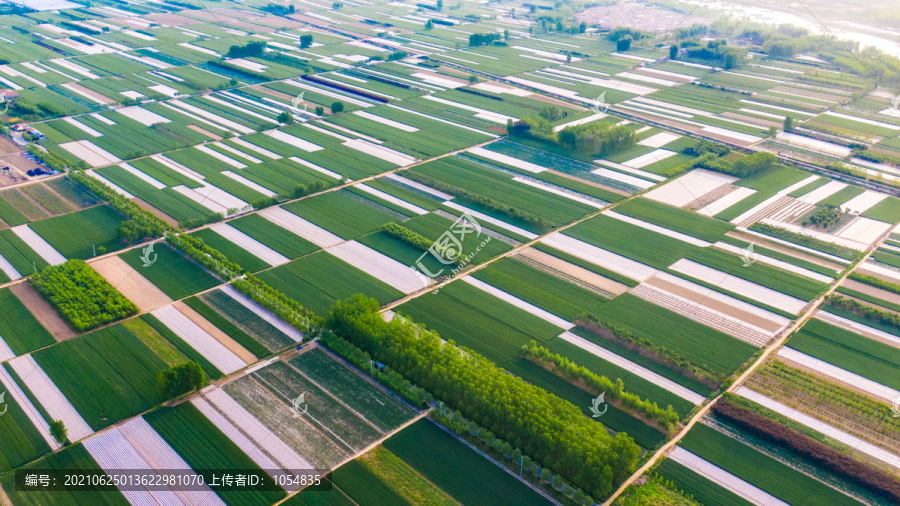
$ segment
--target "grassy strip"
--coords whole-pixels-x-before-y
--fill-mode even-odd
[[[358,504],[368,504],[368,500],[373,504],[395,505],[416,504],[407,500],[390,487],[356,460],[352,460],[341,466],[331,474],[330,479],[345,493]]]
[[[659,474],[654,474],[642,485],[635,484],[626,489],[614,502],[614,506],[701,506],[701,504],[690,495],[683,492],[675,487],[674,483],[663,478]]]
[[[846,288],[847,287],[839,286],[836,289],[837,292],[848,295],[885,308],[900,312],[900,305],[892,303],[883,299],[878,298],[865,293]]]
[[[37,458],[50,451],[50,448],[37,429],[28,417],[22,407],[11,396],[5,400],[6,410],[5,416],[0,417],[0,472],[5,472]]]
[[[260,360],[272,354],[267,348],[250,336],[201,300],[196,297],[190,297],[183,302],[246,349]]]
[[[251,214],[244,217],[228,222],[229,225],[259,241],[283,255],[291,259],[297,258],[313,252],[320,248],[316,245],[256,214]]]
[[[177,300],[211,288],[217,286],[220,282],[200,267],[183,256],[163,242],[154,243],[155,263],[144,268],[144,262],[141,258],[142,250],[137,248],[121,253],[120,257],[140,274],[146,278],[171,298]]]

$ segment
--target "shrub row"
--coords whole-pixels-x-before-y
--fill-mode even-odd
[[[817,250],[826,253],[832,254],[847,259],[857,259],[861,254],[860,252],[844,247],[817,239],[813,237],[793,232],[777,227],[762,223],[755,223],[749,229],[763,234]]]
[[[636,336],[626,329],[618,327],[611,323],[599,319],[593,315],[582,315],[575,323],[599,336],[619,344],[653,361],[670,368],[715,390],[724,379],[712,372],[701,368],[695,365],[675,352],[641,337]]]
[[[107,185],[95,179],[76,171],[70,171],[67,177],[83,186],[106,202],[113,208],[133,221],[147,236],[160,237],[172,229],[168,223],[142,208],[132,201],[123,197]]]
[[[390,100],[382,96],[373,94],[360,89],[355,88],[332,81],[327,81],[314,75],[304,75],[300,78],[326,87],[327,88],[334,88],[354,95],[361,96],[380,103],[388,103]]]
[[[826,297],[826,304],[830,306],[841,310],[845,310],[881,324],[894,327],[900,329],[900,315],[892,312],[883,311],[871,306],[857,302],[856,300],[845,298],[839,295],[831,294]]]
[[[217,250],[206,245],[201,239],[185,234],[166,234],[166,241],[175,248],[221,278],[230,281],[242,274],[243,270],[241,266],[231,261],[223,254]]]
[[[894,502],[900,502],[900,482],[882,471],[875,469],[836,450],[754,412],[742,408],[725,401],[714,403],[712,409],[715,415],[751,433],[776,444],[836,474],[843,476],[869,490],[885,497]]]
[[[383,371],[370,366],[372,359],[370,355],[353,344],[332,332],[325,330],[318,341],[328,349],[357,367],[361,372],[372,371],[372,378],[398,394],[412,404],[419,407],[427,406],[434,400],[430,393],[417,386],[389,367],[384,367]]]
[[[900,294],[900,285],[883,280],[877,277],[863,274],[856,272],[851,272],[849,276],[852,280],[894,293]]]
[[[299,330],[307,336],[318,333],[319,319],[310,311],[297,302],[271,286],[251,275],[243,276],[231,282],[233,287]]]
[[[522,349],[523,355],[527,358],[538,363],[570,381],[584,385],[589,392],[595,395],[605,392],[614,400],[614,404],[657,424],[667,430],[679,423],[679,417],[670,404],[666,409],[661,408],[654,402],[642,399],[637,395],[625,391],[624,383],[619,377],[614,382],[605,376],[599,375],[582,366],[576,364],[560,354],[552,353],[549,349],[537,345],[536,341],[532,340],[528,345],[524,345]]]
[[[99,274],[81,260],[70,260],[62,264],[48,267],[31,277],[30,281],[37,291],[50,303],[75,330],[83,332],[114,321],[134,315],[138,312],[138,307],[126,298]]]

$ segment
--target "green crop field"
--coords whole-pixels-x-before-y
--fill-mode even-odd
[[[24,275],[28,275],[43,269],[49,265],[45,260],[41,257],[10,229],[0,230],[0,255],[7,259],[20,274]],[[3,274],[4,280],[7,276]]]
[[[363,293],[385,303],[401,297],[402,292],[325,252],[318,252],[263,272],[258,277],[265,282],[299,302],[305,307],[317,314],[325,314],[334,301],[346,298],[357,293]]]
[[[211,308],[220,316],[264,346],[270,351],[275,351],[295,343],[292,339],[271,324],[242,304],[220,290],[214,290],[200,295],[199,297],[207,306]]]
[[[411,418],[414,412],[399,401],[329,356],[327,352],[317,349],[312,349],[291,360],[290,364],[321,386],[331,394],[360,414],[384,432],[388,432]]]
[[[570,228],[565,230],[565,234],[604,249],[656,268],[663,269],[694,251],[697,247],[667,236],[606,216],[601,215],[582,222]]]
[[[474,277],[510,294],[569,321],[576,319],[585,311],[592,312],[605,303],[608,299],[514,259],[508,257],[499,260],[474,274]]]
[[[711,248],[702,248],[692,252],[686,257],[691,260],[726,273],[806,301],[814,299],[827,288],[826,284],[758,262],[745,267],[742,259],[738,255]]]
[[[710,242],[714,242],[721,239],[725,233],[735,228],[732,224],[643,198],[636,198],[615,207],[616,212],[656,225],[689,235]]]
[[[187,463],[193,470],[198,470],[246,472],[250,470],[260,471],[259,466],[197,409],[189,401],[174,407],[163,407],[143,417]],[[284,498],[287,494],[283,491],[266,490],[263,485],[244,487],[240,490],[228,490],[223,487],[211,487],[228,506],[265,506]],[[207,484],[213,483],[212,472],[206,472],[203,476]],[[266,475],[266,483],[272,485],[271,479]]]
[[[397,221],[394,217],[372,208],[359,201],[337,192],[331,192],[288,204],[283,208],[345,239],[351,239],[369,232],[388,222]]]
[[[94,248],[104,248],[107,253],[123,248],[123,244],[118,235],[118,226],[126,219],[109,206],[98,206],[85,210],[31,223],[29,226],[63,255],[67,258],[86,259],[96,255]]]
[[[428,504],[436,506],[453,506],[458,504],[455,500],[426,479],[398,457],[382,446],[378,446],[356,460],[362,466],[399,495],[412,504]]]
[[[142,254],[142,248],[131,249],[119,255],[123,260],[173,299],[180,299],[208,289],[221,284],[219,281],[196,264],[168,246],[165,242],[154,243],[154,252],[156,256],[156,261],[148,267],[143,267],[144,263],[140,258]]]
[[[6,408],[4,416],[0,416],[0,472],[5,472],[22,465],[47,453],[51,450],[48,444],[35,427],[22,408],[11,395],[3,397]]]
[[[594,315],[598,318],[628,330],[638,337],[643,337],[656,344],[671,350],[690,361],[695,365],[718,374],[729,375],[754,354],[757,348],[751,345],[687,318],[679,315],[629,294],[623,294],[602,306]]]
[[[55,343],[54,337],[34,318],[25,305],[7,288],[0,290],[0,337],[16,355],[21,355],[35,349]]]
[[[318,246],[277,225],[257,214],[253,214],[228,222],[228,224],[292,260],[318,250]]]
[[[371,504],[398,505],[414,504],[407,501],[357,461],[353,460],[341,466],[331,474],[330,479],[341,491],[358,504]]]
[[[687,450],[777,497],[791,504],[805,504],[854,505],[858,503],[847,496],[823,483],[744,444],[703,424],[696,424],[679,444]]]
[[[201,354],[150,313],[145,313],[139,317],[141,321],[147,324],[157,333],[161,336],[182,355],[184,355],[187,359],[198,363],[210,379],[215,380],[222,378],[225,375],[211,363]]]
[[[90,334],[63,342],[36,352],[32,356],[92,428],[97,430],[148,409],[159,401],[156,385],[157,373],[169,367],[164,361],[120,324],[98,330]]]
[[[257,272],[270,267],[268,263],[248,251],[237,244],[217,233],[210,228],[206,228],[193,233],[192,236],[202,240],[206,244],[210,247],[222,253],[231,261],[236,263],[250,273]]]
[[[45,491],[15,491],[15,473],[7,473],[0,478],[5,493],[16,505],[31,506],[70,506],[75,504],[79,505],[114,506],[129,506],[129,502],[113,485],[103,491],[71,491],[67,490]],[[49,471],[50,478],[58,483],[64,483],[67,474],[89,471],[96,471],[103,472],[101,468],[80,443],[62,449],[58,452],[53,453],[40,460],[26,465],[22,469],[37,469]]]
[[[896,389],[900,388],[900,349],[829,324],[813,318],[787,342],[790,347],[849,371]]]
[[[521,347],[533,339],[542,344],[561,333],[562,329],[549,323],[462,281],[456,281],[443,287],[438,294],[428,293],[399,306],[397,310],[438,333],[444,340],[451,340],[484,356],[501,366],[509,363],[520,355]]]
[[[463,504],[490,504],[496,506],[512,506],[549,504],[544,498],[504,471],[458,441],[451,435],[428,420],[420,420],[384,442],[385,447],[430,481]]]
[[[672,481],[677,488],[691,495],[702,504],[717,505],[750,506],[754,504],[746,500],[680,464],[670,459],[666,459],[654,470],[666,479]]]

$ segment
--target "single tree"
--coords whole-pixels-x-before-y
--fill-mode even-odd
[[[783,127],[784,131],[789,133],[792,129],[793,125],[793,121],[791,117],[790,116],[786,116],[784,120]]]
[[[433,28],[433,22],[430,18],[426,23],[425,25],[425,29],[428,30],[434,29]]]
[[[440,12],[443,8],[443,0],[437,0],[436,5],[436,10]]]
[[[320,106],[317,106],[315,109],[315,114],[318,116],[323,116],[324,114],[324,107]]]
[[[189,360],[188,362],[170,367],[158,373],[157,384],[160,397],[163,401],[203,387],[207,384],[208,380],[201,366],[197,363]]]
[[[293,115],[286,111],[282,111],[277,118],[277,122],[284,124],[293,124],[295,121]]]
[[[679,48],[677,44],[671,44],[669,48],[669,58],[673,60],[677,58],[679,50]]]
[[[571,51],[567,51],[567,54],[566,59],[567,63],[571,63],[572,59],[572,55]]]
[[[508,29],[505,29],[504,32],[504,40],[508,41],[509,39],[510,33]]]
[[[301,49],[311,47],[311,46],[313,42],[313,35],[309,34],[305,35],[302,35],[300,38],[301,46],[300,44]]]
[[[629,35],[627,35],[617,40],[616,45],[618,52],[624,52],[630,50],[633,38]]]
[[[473,74],[471,75],[470,75],[468,79],[470,83],[474,84],[478,82],[478,78],[477,75]]]
[[[61,445],[65,443],[67,439],[67,430],[63,421],[61,420],[52,420],[49,424],[50,432],[51,436]]]
[[[332,114],[335,114],[343,112],[344,108],[344,103],[340,101],[337,101],[332,103],[330,107]]]
[[[735,67],[737,63],[737,58],[734,53],[729,52],[725,54],[724,61],[724,69],[731,69]]]

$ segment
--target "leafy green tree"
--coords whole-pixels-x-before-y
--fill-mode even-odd
[[[313,35],[309,34],[308,34],[300,36],[301,49],[307,48],[311,47],[311,46],[313,42]]]
[[[630,50],[633,39],[630,35],[627,35],[616,41],[616,47],[618,52],[624,52]]]
[[[669,58],[673,60],[677,58],[679,50],[679,48],[677,44],[671,44],[669,48]]]
[[[441,11],[443,10],[443,0],[437,0],[436,5],[436,10],[440,12]]]
[[[173,366],[158,373],[157,381],[159,394],[162,400],[166,400],[203,387],[207,384],[208,380],[205,373],[200,365],[194,361],[190,361],[185,363]]]
[[[430,18],[425,24],[425,30],[429,30],[433,29],[433,22]]]
[[[295,121],[293,115],[286,111],[282,111],[277,118],[277,122],[284,124],[293,124]]]
[[[792,130],[793,126],[793,121],[792,117],[788,116],[786,116],[784,120],[783,127],[783,128],[785,132],[789,132]]]
[[[50,433],[53,438],[61,445],[65,444],[67,440],[67,428],[62,420],[52,420],[49,424]]]
[[[320,106],[317,106],[315,109],[315,114],[318,116],[323,116],[324,114],[324,107]]]
[[[734,68],[737,63],[737,57],[733,52],[729,52],[725,54],[724,61],[724,69],[728,70]]]
[[[330,107],[332,114],[335,114],[340,113],[344,111],[344,103],[341,101],[337,101],[332,103]]]

